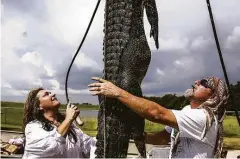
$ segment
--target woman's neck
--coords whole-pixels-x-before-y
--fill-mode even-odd
[[[47,109],[44,113],[44,117],[49,121],[53,123],[57,122],[57,118],[56,111],[48,110]]]

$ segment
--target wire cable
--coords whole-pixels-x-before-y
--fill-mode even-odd
[[[101,1],[102,0],[98,0],[97,4],[96,5],[93,13],[87,28],[80,44],[71,62],[68,69],[65,81],[65,91],[66,99],[67,103],[69,103],[68,88],[67,90],[68,86],[68,79],[71,68],[75,60],[75,59],[77,56],[84,42],[90,28],[93,20],[95,16],[97,10]],[[104,133],[104,137],[105,139],[105,135]],[[103,151],[105,152],[105,150]],[[105,153],[104,154],[105,157]],[[104,144],[105,146],[105,143]]]
[[[67,104],[69,102],[68,89],[67,90],[68,86],[68,79],[70,71],[75,59],[79,52],[84,42],[89,30],[93,20],[95,16],[97,10],[99,6],[101,0],[98,0],[98,1],[96,5],[95,9],[92,16],[87,28],[87,29],[81,42],[71,62],[68,69],[65,81],[65,92]]]
[[[211,7],[210,2],[209,0],[206,0],[209,13],[210,18],[213,31],[216,44],[220,60],[221,64],[225,79],[227,86],[228,87],[232,106],[234,106],[234,101],[232,91],[230,87],[229,81],[227,73],[224,62],[220,46],[218,38],[217,33],[215,26],[214,20]],[[234,109],[239,126],[240,126],[240,122],[239,115],[237,109]]]

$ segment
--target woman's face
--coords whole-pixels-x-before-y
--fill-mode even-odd
[[[55,94],[53,94],[50,92],[46,90],[40,90],[37,95],[38,98],[40,102],[40,106],[39,104],[40,109],[58,109],[60,105],[60,103],[55,96]]]

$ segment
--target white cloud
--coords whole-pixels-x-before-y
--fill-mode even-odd
[[[46,29],[50,29],[50,31],[46,31],[56,38],[56,39],[61,41],[65,44],[75,46],[80,43],[80,38],[81,40],[83,36],[90,20],[96,4],[96,1],[92,0],[85,1],[73,0],[69,1],[65,0],[61,1],[61,3],[60,4],[58,0],[53,0],[49,1],[44,1],[46,5],[47,9],[48,17],[48,21],[44,24],[46,25]],[[94,36],[98,36],[103,35],[103,10],[104,2],[102,2],[95,17],[95,18],[88,35],[88,39]]]
[[[11,89],[7,88],[8,89],[1,88],[1,91],[4,92],[5,97],[6,96],[22,96],[23,94],[18,90]]]
[[[228,36],[226,41],[225,46],[227,49],[236,48],[234,47],[239,47],[240,41],[240,26],[236,26],[233,30],[232,34]]]
[[[36,52],[28,52],[26,53],[22,56],[20,60],[24,63],[27,64],[31,64],[43,70],[45,75],[51,77],[52,77],[55,72],[52,67],[51,64],[48,64],[43,61],[41,54],[40,54]]]
[[[231,77],[229,78],[235,81],[239,81],[240,77],[237,75],[239,75],[240,65],[239,61],[240,61],[240,25],[239,25],[235,27],[234,27],[231,33],[227,38],[224,44],[225,44],[222,50],[223,54],[223,56],[224,60],[228,75]]]
[[[4,53],[6,55],[8,54],[10,50],[8,49],[19,48],[17,49],[25,48],[26,46],[25,39],[23,35],[23,34],[26,30],[26,23],[24,19],[17,18],[14,18],[7,20],[2,23],[1,27],[1,31],[2,35],[1,37],[2,53]]]
[[[88,89],[79,90],[69,89],[69,92],[73,94],[89,94],[89,93]]]
[[[1,5],[2,13],[1,59],[2,63],[2,85],[1,87],[3,95],[11,95],[19,96],[24,94],[28,88],[35,87],[40,85],[49,89],[53,89],[62,96],[66,93],[62,89],[64,86],[64,81],[67,68],[70,63],[71,57],[77,48],[83,36],[92,15],[96,2],[93,0],[85,1],[73,0],[69,1],[65,0],[60,1],[56,0],[44,0],[38,3],[43,4],[41,9],[35,8],[38,6],[25,3],[3,1]],[[156,0],[159,14],[159,50],[155,50],[155,45],[153,39],[149,37],[150,27],[145,14],[144,21],[145,31],[150,47],[153,52],[152,57],[146,80],[143,84],[143,88],[145,92],[152,95],[167,92],[181,92],[195,79],[209,74],[220,75],[215,72],[221,72],[221,68],[218,57],[208,13],[205,1],[199,0],[160,0]],[[84,86],[91,82],[90,77],[95,74],[100,75],[103,69],[102,54],[103,22],[104,13],[103,11],[105,3],[102,1],[88,35],[81,51],[76,59],[69,83],[71,96],[75,95],[76,99],[91,99],[86,97],[88,93]],[[240,66],[239,64],[240,40],[239,30],[240,22],[235,19],[240,19],[239,0],[220,0],[211,2],[217,30],[224,58],[228,71],[233,82],[240,79],[239,72]],[[34,7],[25,12],[24,7],[28,8]],[[13,6],[9,7],[8,3]],[[27,32],[27,36],[23,33]]]
[[[157,74],[161,75],[159,76],[164,76],[165,75],[164,71],[160,70],[162,69],[157,68],[156,73],[157,71]]]
[[[89,95],[89,93],[88,89],[86,89],[78,90],[69,88],[68,90],[69,96],[70,99],[72,97],[70,96],[79,95]],[[65,90],[58,89],[55,89],[51,90],[52,92],[58,95],[66,96],[65,95]]]
[[[203,36],[199,36],[197,37],[192,41],[191,45],[191,49],[197,50],[202,49],[208,47],[209,44],[214,44],[212,39],[208,37],[208,39],[204,39],[204,37]]]
[[[97,62],[93,60],[85,54],[81,52],[82,53],[79,53],[75,60],[75,64],[76,64],[78,68],[90,67],[94,68],[99,69],[99,66]]]
[[[181,66],[183,64],[178,60],[177,60],[173,62],[175,63],[174,64],[177,66]]]
[[[189,40],[186,38],[172,37],[170,37],[165,39],[161,38],[159,39],[160,47],[160,51],[174,51],[176,53],[188,53],[188,51],[186,49],[189,44]]]
[[[60,84],[57,80],[53,79],[54,80],[49,80],[50,84],[51,83],[53,91],[54,90],[59,90],[60,88]]]
[[[13,92],[14,95],[17,95],[16,91],[22,91],[25,89],[30,89],[34,87],[44,86],[44,85],[48,83],[51,85],[51,81],[49,80],[48,80],[43,83],[43,79],[41,79],[45,76],[48,76],[47,72],[48,71],[43,68],[44,64],[41,58],[40,54],[34,52],[32,53],[28,52],[21,57],[16,56],[15,54],[11,54],[11,53],[6,56],[5,57],[5,53],[1,59],[2,61],[2,73],[2,87],[0,88],[7,88],[1,91],[5,95],[10,93],[6,93],[8,92]],[[20,94],[24,94],[24,92],[19,92]],[[53,84],[52,82],[53,86],[56,86]],[[8,89],[7,91],[5,90]]]
[[[33,52],[29,52],[25,53],[21,58],[21,61],[25,63],[30,63],[38,67],[41,67],[43,65],[43,61],[42,58],[39,53]]]
[[[46,72],[47,76],[52,77],[56,71],[53,70],[52,66],[48,64],[44,64],[44,68]]]

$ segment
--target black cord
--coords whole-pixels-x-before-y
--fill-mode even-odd
[[[206,0],[208,8],[210,18],[212,26],[213,31],[216,44],[220,60],[221,64],[225,79],[227,86],[229,90],[230,97],[232,104],[233,107],[234,105],[234,101],[232,91],[230,87],[230,86],[227,73],[226,70],[224,62],[222,55],[221,49],[220,46],[218,39],[217,33],[216,30],[213,16],[211,7],[210,2],[209,0]],[[239,126],[240,126],[240,122],[239,115],[237,109],[234,109],[236,116]]]
[[[81,42],[72,60],[67,72],[65,83],[65,91],[67,104],[69,101],[68,92],[67,87],[68,89],[68,79],[69,75],[72,65],[73,64],[75,59],[81,48],[84,42],[89,30],[95,15],[98,8],[101,0],[98,0],[97,4],[96,5],[95,9],[92,16],[87,28],[87,29]]]

